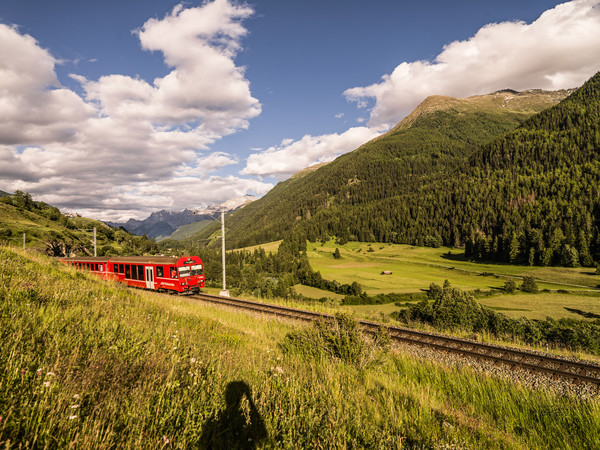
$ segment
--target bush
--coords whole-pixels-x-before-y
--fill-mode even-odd
[[[520,286],[521,291],[529,293],[537,293],[538,291],[538,287],[533,277],[529,276],[525,276],[524,278],[523,276],[523,281],[521,287]]]
[[[513,293],[516,291],[517,287],[516,283],[514,280],[510,279],[507,281],[506,281],[503,287],[503,290],[508,293]]]
[[[386,328],[381,327],[373,337],[366,337],[362,332],[359,322],[347,314],[337,314],[332,321],[319,320],[311,327],[289,333],[280,346],[285,353],[294,353],[317,358],[332,358],[363,368],[375,362],[390,347],[390,338]]]
[[[417,321],[429,324],[443,330],[452,329],[457,329],[469,332],[488,332],[495,336],[500,337],[518,338],[531,344],[541,344],[545,343],[577,350],[584,350],[594,354],[600,354],[600,319],[592,322],[572,319],[557,319],[548,318],[543,321],[523,318],[517,319],[512,319],[477,303],[471,295],[446,284],[442,288],[432,283],[428,295],[431,301],[424,300],[415,305],[409,305],[407,309],[391,314],[398,320],[407,323],[411,321]],[[524,279],[524,284],[529,287],[530,281]]]

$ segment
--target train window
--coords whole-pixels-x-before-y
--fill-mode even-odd
[[[179,276],[181,277],[185,277],[190,276],[190,267],[180,267],[179,270]]]
[[[130,279],[131,277],[130,270],[130,266],[128,265],[124,265],[125,271],[125,278],[126,278]]]
[[[98,271],[98,265],[97,263],[93,263],[92,266],[93,266],[92,269],[94,271]]]
[[[98,266],[98,270],[101,271],[103,271],[103,264],[99,264]]]
[[[156,266],[156,276],[159,277],[163,277],[163,266]]]
[[[125,272],[124,265],[122,264],[117,265],[119,266],[119,273],[124,274]]]
[[[191,275],[201,275],[203,272],[203,268],[201,264],[191,265]]]
[[[178,278],[177,273],[177,269],[175,267],[171,267],[170,270],[170,278],[174,278],[174,279]]]
[[[143,265],[139,265],[137,266],[138,276],[138,280],[142,280],[141,281],[145,280],[144,271],[144,267]]]
[[[132,263],[131,268],[131,278],[135,280],[139,279],[138,278],[137,275],[137,265],[133,265]]]

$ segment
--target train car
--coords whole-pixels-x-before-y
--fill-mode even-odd
[[[114,280],[130,286],[164,292],[184,294],[197,293],[204,285],[205,280],[202,260],[196,256],[175,257],[161,256],[131,256],[127,257],[96,258],[92,257],[84,258],[63,258],[63,262],[75,265],[83,269],[87,269],[99,275],[104,279]]]
[[[95,274],[103,279],[109,279],[109,263],[108,265],[109,257],[75,257],[73,258],[65,258],[61,259],[62,262],[67,263],[73,265],[78,268],[84,270],[88,270]]]

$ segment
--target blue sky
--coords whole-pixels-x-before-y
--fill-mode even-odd
[[[246,3],[217,0],[211,2],[152,0],[135,1],[29,0],[3,0],[0,13],[0,103],[0,190],[23,190],[62,209],[110,221],[144,217],[154,210],[194,208],[250,193],[262,195],[278,182],[309,165],[333,159],[392,127],[430,94],[466,97],[509,87],[520,90],[532,88],[555,89],[576,87],[600,69],[600,0],[546,1],[370,1],[258,0]]]

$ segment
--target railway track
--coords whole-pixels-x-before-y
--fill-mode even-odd
[[[552,376],[570,379],[576,383],[587,382],[600,385],[600,366],[580,361],[569,360],[550,355],[478,342],[476,341],[394,326],[388,327],[391,338],[401,342],[424,346],[454,353],[486,360],[516,368],[546,373]],[[309,321],[335,319],[332,315],[235,298],[229,298],[201,293],[190,297],[200,300],[278,316]],[[366,332],[375,333],[383,325],[375,322],[360,320],[360,324]]]

